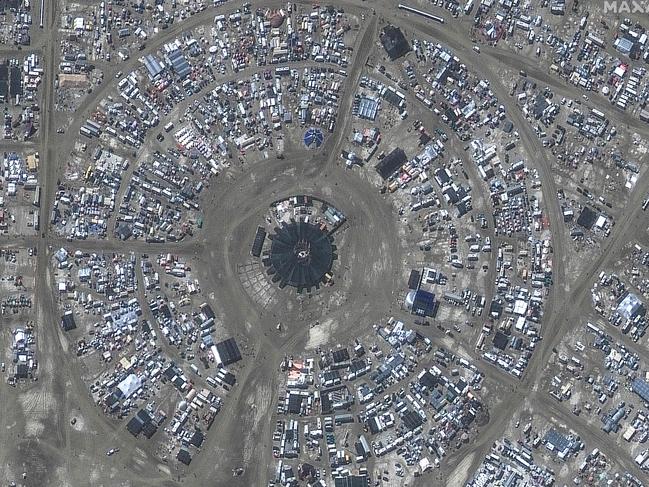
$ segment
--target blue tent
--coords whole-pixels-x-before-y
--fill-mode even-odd
[[[412,307],[412,313],[422,316],[432,316],[435,306],[435,297],[432,293],[425,291],[421,290],[417,290],[414,299]]]
[[[322,144],[324,140],[324,136],[322,130],[318,128],[310,127],[304,134],[304,143],[307,148],[319,148]]]

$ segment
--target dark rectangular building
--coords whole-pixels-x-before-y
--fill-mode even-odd
[[[407,157],[404,151],[400,148],[395,148],[393,151],[376,164],[375,169],[384,180],[389,178],[402,166],[407,162]]]
[[[260,257],[266,236],[266,232],[264,228],[260,226],[258,226],[253,243],[251,251],[251,255],[254,257]]]
[[[237,344],[233,337],[223,341],[216,344],[216,348],[221,360],[221,363],[226,366],[241,360],[242,357]]]
[[[410,51],[410,45],[399,28],[394,26],[388,25],[383,30],[380,36],[381,42],[386,52],[392,61],[404,55]]]

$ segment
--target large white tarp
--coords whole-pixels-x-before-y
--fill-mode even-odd
[[[135,391],[136,391],[141,387],[142,383],[140,378],[134,374],[131,374],[125,378],[117,387],[122,393],[127,400]]]

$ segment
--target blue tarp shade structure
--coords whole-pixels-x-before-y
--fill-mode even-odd
[[[570,441],[563,435],[558,432],[554,429],[551,429],[546,435],[544,439],[546,443],[550,443],[556,452],[563,452],[567,450],[570,446]]]
[[[412,313],[422,316],[432,316],[434,309],[434,301],[435,297],[432,293],[422,290],[418,290],[415,295],[412,308]]]
[[[632,383],[632,391],[639,395],[644,401],[649,402],[649,384],[644,380],[640,378],[635,378]]]
[[[358,113],[359,117],[370,120],[375,120],[377,115],[378,107],[378,101],[374,98],[365,96],[360,98]]]
[[[161,74],[164,70],[164,66],[160,62],[154,55],[149,54],[144,57],[142,62],[148,71],[150,77],[155,78]]]
[[[191,71],[191,68],[185,58],[182,52],[178,49],[169,54],[168,57],[174,71],[180,79],[183,79],[189,75]]]
[[[312,127],[307,130],[304,135],[304,143],[306,147],[311,148],[318,148],[323,144],[324,136],[321,129]]]

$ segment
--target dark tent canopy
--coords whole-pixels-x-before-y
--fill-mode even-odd
[[[381,160],[375,167],[380,176],[385,180],[392,176],[399,168],[407,162],[407,157],[404,151],[400,148],[395,148],[392,152]]]
[[[216,348],[221,360],[223,365],[228,365],[236,362],[242,359],[241,354],[237,344],[234,338],[230,338],[216,344]]]
[[[597,218],[597,214],[592,209],[585,205],[584,207],[579,217],[578,216],[577,224],[589,230],[592,228]]]
[[[384,28],[380,36],[380,39],[383,46],[391,60],[394,60],[404,55],[410,51],[410,47],[405,37],[399,28],[389,25]]]
[[[331,269],[334,257],[334,251],[331,238],[319,225],[299,221],[291,223],[278,229],[276,234],[272,238],[272,243],[270,253],[270,260],[272,268],[277,275],[281,286],[288,285],[295,287],[299,290],[316,286],[320,283],[325,274]]]

